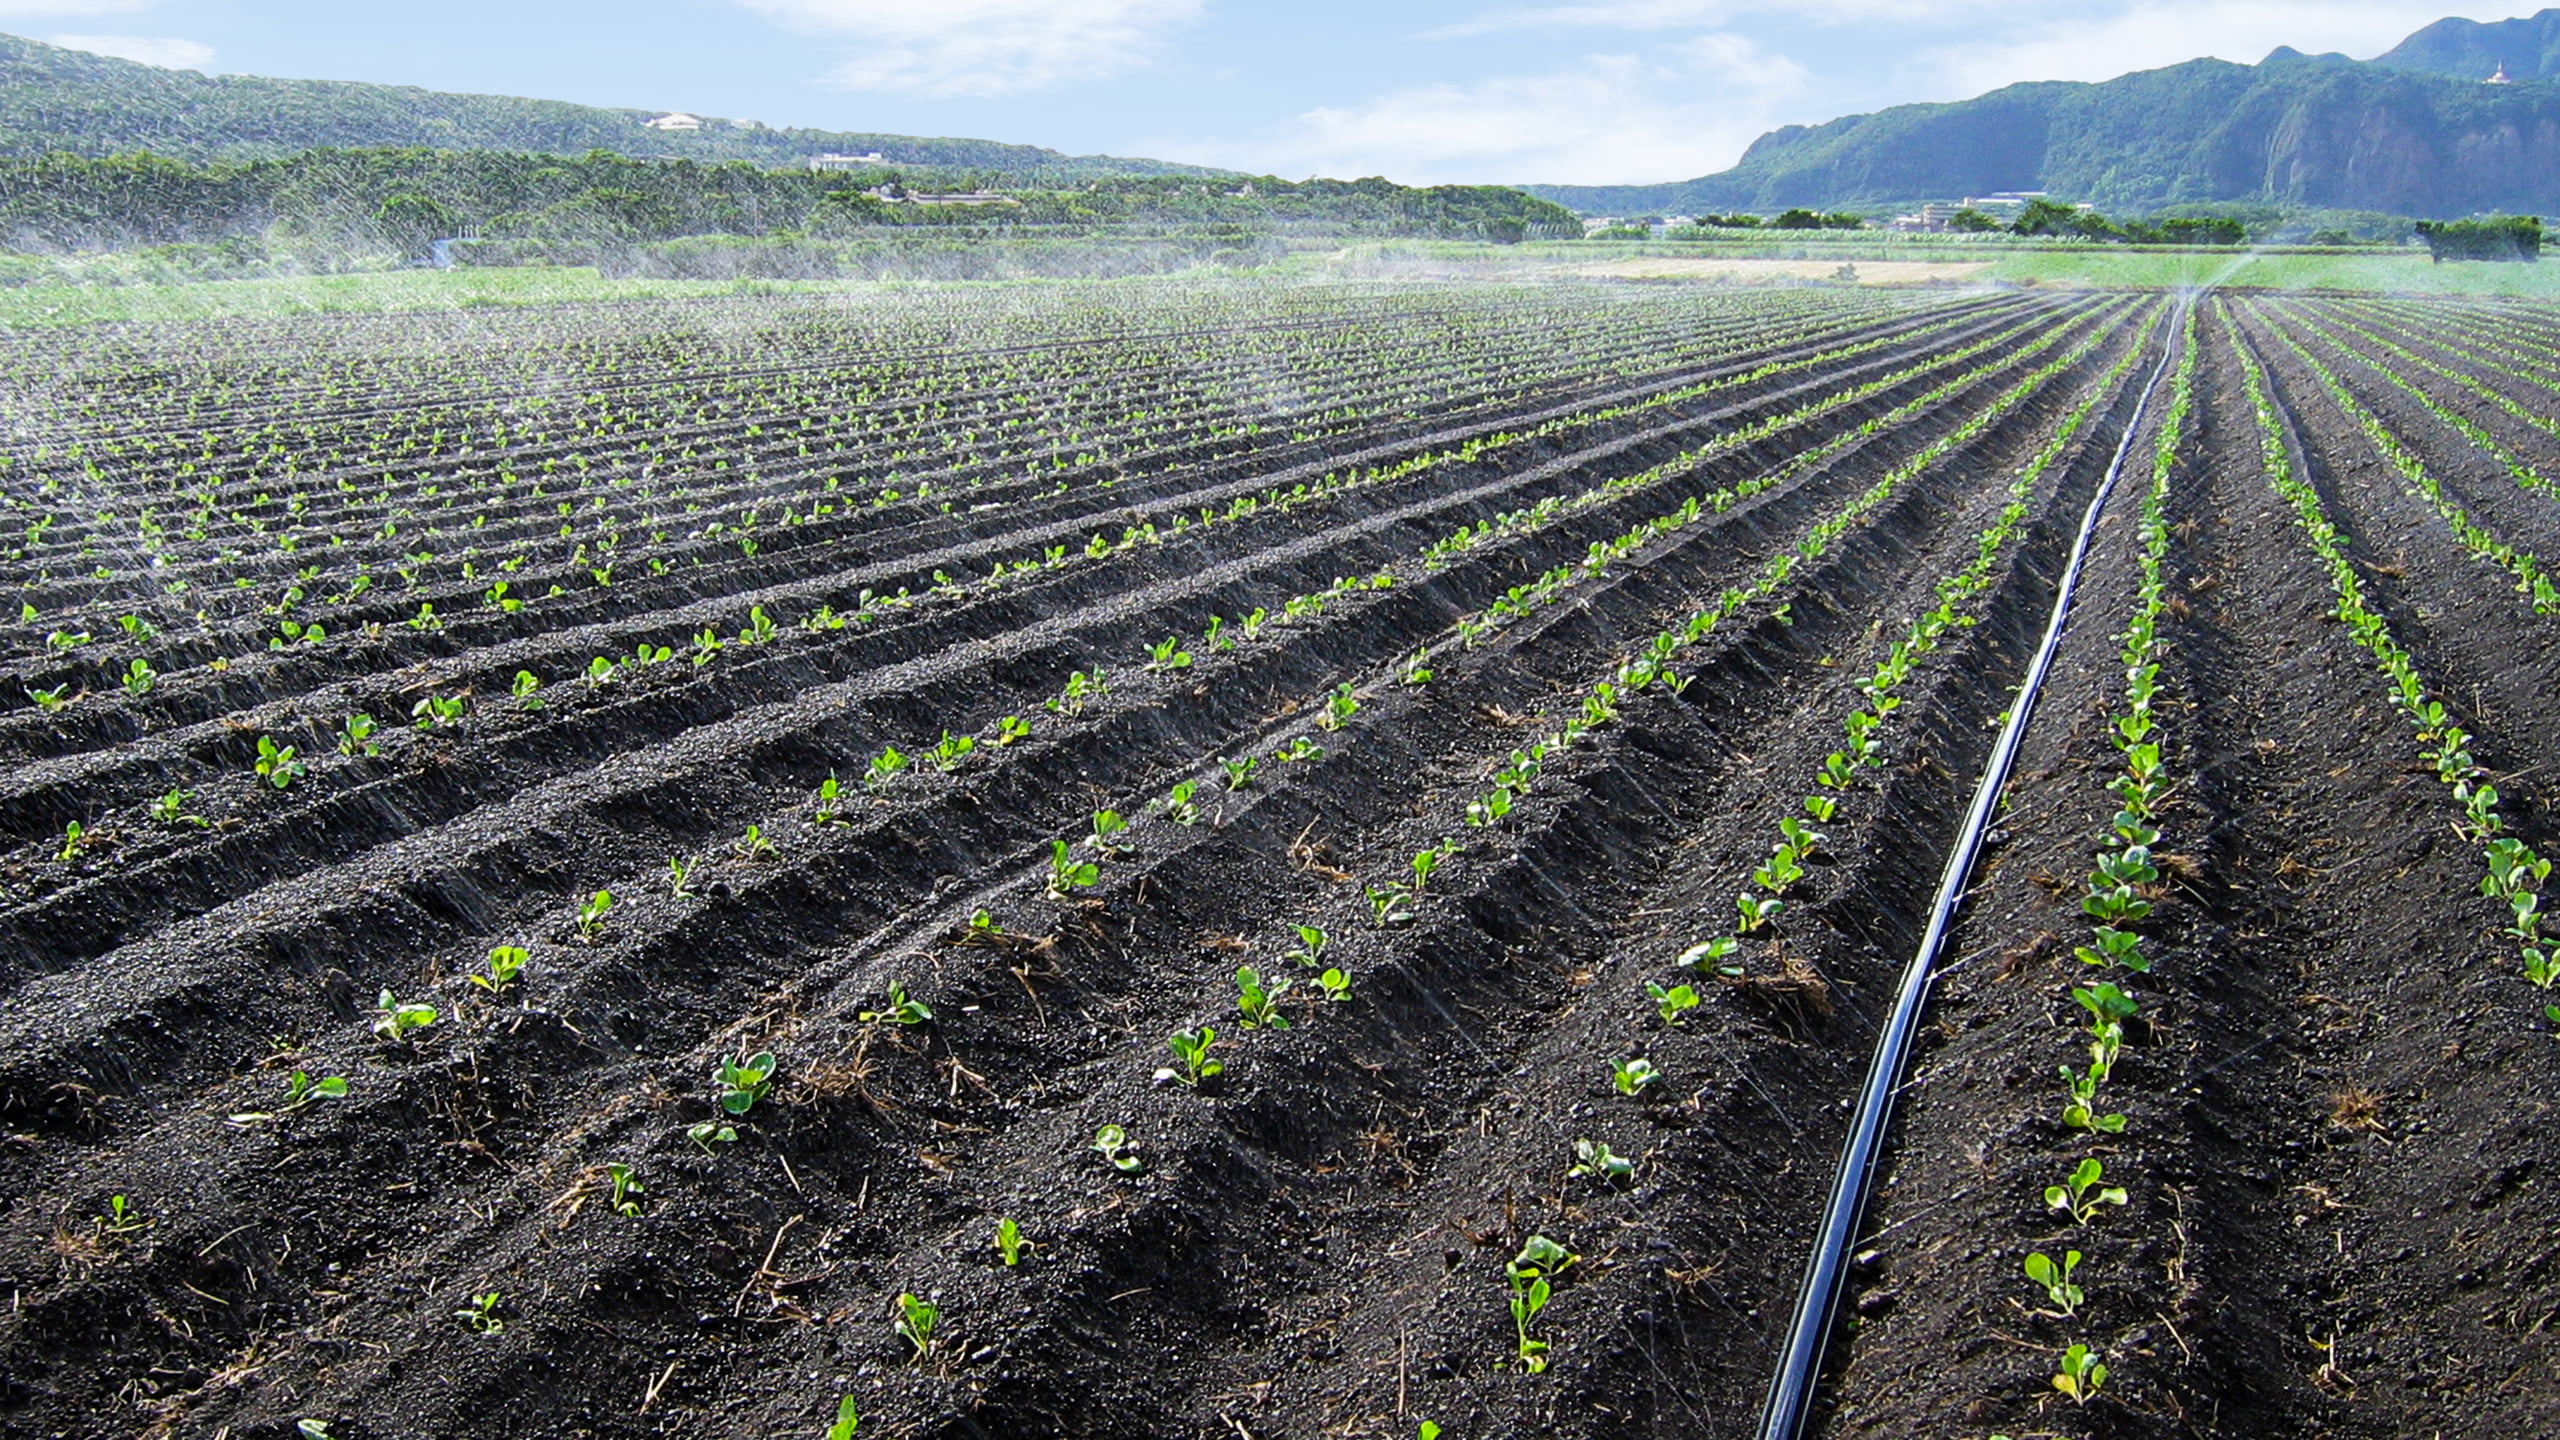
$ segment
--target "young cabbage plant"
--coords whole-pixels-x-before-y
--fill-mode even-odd
[[[2121,1187],[2103,1185],[2103,1166],[2097,1158],[2089,1157],[2080,1161],[2063,1183],[2046,1189],[2045,1198],[2049,1207],[2069,1215],[2078,1224],[2085,1225],[2095,1218],[2103,1206],[2125,1206],[2129,1201],[2128,1191]]]
[[[930,1354],[935,1331],[941,1316],[940,1307],[909,1293],[902,1293],[896,1300],[897,1314],[893,1321],[893,1329],[916,1348],[915,1360],[920,1362]]]
[[[502,1298],[501,1292],[493,1291],[471,1295],[470,1305],[453,1313],[465,1327],[482,1336],[496,1335],[504,1330],[506,1322],[494,1313]]]
[[[902,982],[893,981],[887,986],[888,1004],[881,1010],[859,1012],[858,1017],[863,1023],[894,1023],[902,1025],[917,1025],[933,1020],[933,1013],[929,1007],[909,995]]]
[[[750,1057],[743,1055],[723,1060],[713,1074],[716,1098],[723,1111],[732,1117],[742,1117],[770,1094],[778,1061],[774,1054],[768,1050]]]
[[[147,660],[138,657],[131,660],[120,682],[129,695],[137,699],[144,697],[153,689],[159,677]]]
[[[1092,1148],[1117,1170],[1124,1174],[1139,1174],[1144,1168],[1144,1161],[1133,1145],[1129,1144],[1125,1128],[1117,1124],[1105,1124],[1098,1128]]]
[[[1197,789],[1197,781],[1185,780],[1172,785],[1165,803],[1167,819],[1176,825],[1195,826],[1200,818],[1200,808],[1193,798]]]
[[[1647,995],[1655,1001],[1658,1014],[1666,1024],[1676,1026],[1687,1011],[1697,1008],[1701,1002],[1694,988],[1686,984],[1666,988],[1657,983],[1647,982]]]
[[[274,788],[280,790],[287,789],[307,773],[307,766],[297,758],[296,747],[278,745],[272,736],[260,736],[253,771]]]
[[[1515,1324],[1518,1358],[1530,1373],[1541,1373],[1547,1368],[1550,1345],[1530,1335],[1530,1324],[1550,1301],[1552,1278],[1581,1258],[1543,1235],[1532,1235],[1517,1255],[1505,1267],[1512,1289],[1510,1308]]]
[[[1275,978],[1267,981],[1252,967],[1239,967],[1234,976],[1239,992],[1238,1006],[1246,1028],[1283,1030],[1291,1028],[1290,1021],[1278,1011],[1279,1002],[1295,983],[1288,978]]]
[[[994,1245],[1008,1269],[1018,1266],[1023,1255],[1034,1246],[1024,1238],[1016,1221],[1007,1216],[998,1221],[994,1234]]]
[[[598,938],[604,921],[617,903],[609,890],[599,889],[586,901],[581,904],[576,914],[576,927],[581,938],[591,942]],[[680,875],[678,879],[680,887],[684,877]]]
[[[511,683],[510,692],[520,711],[533,712],[543,710],[544,702],[537,693],[542,685],[541,679],[531,671],[520,669]]]
[[[234,1113],[227,1118],[230,1124],[243,1127],[276,1121],[322,1099],[343,1099],[349,1092],[348,1082],[341,1076],[329,1076],[315,1079],[307,1071],[296,1069],[285,1080],[285,1099],[274,1111]]]
[[[645,1195],[646,1189],[630,1165],[611,1161],[605,1166],[611,1190],[609,1203],[614,1212],[625,1217],[638,1217],[642,1212],[641,1198]]]
[[[1623,1183],[1631,1180],[1634,1168],[1633,1160],[1618,1155],[1604,1142],[1578,1138],[1573,1144],[1574,1162],[1567,1171],[1569,1177],[1588,1177],[1610,1184]]]
[[[186,808],[195,792],[181,788],[174,788],[149,803],[149,813],[154,820],[167,825],[191,825],[201,828],[209,828],[212,822],[204,817],[189,813]]]
[[[80,821],[66,822],[63,842],[57,854],[57,861],[64,864],[74,863],[81,851],[94,842],[95,833]]]
[[[705,1120],[685,1127],[685,1137],[708,1156],[716,1156],[715,1144],[734,1144],[739,1137],[735,1128],[716,1120]]]
[[[701,861],[699,857],[693,858],[670,856],[667,862],[670,875],[671,894],[677,898],[691,898],[695,892],[693,887]]]
[[[444,729],[459,724],[467,709],[467,699],[462,695],[449,696],[426,696],[412,706],[412,717],[416,728],[424,730]]]
[[[734,850],[740,860],[751,861],[771,857],[777,853],[774,843],[763,834],[760,825],[750,822]]]
[[[1031,725],[1016,715],[1006,715],[999,720],[994,742],[1001,747],[1009,746],[1031,734]]]
[[[1353,692],[1353,686],[1347,681],[1336,687],[1327,698],[1323,712],[1316,717],[1315,724],[1329,732],[1339,732],[1361,707]]]
[[[866,785],[876,790],[894,776],[908,769],[913,762],[893,745],[885,747],[881,755],[869,762],[866,777]]]
[[[1275,751],[1272,758],[1281,763],[1309,763],[1322,758],[1325,753],[1324,748],[1308,736],[1300,735]]]
[[[487,956],[486,973],[470,976],[473,985],[493,995],[502,992],[517,980],[530,959],[529,952],[522,947],[500,946],[492,949]]]
[[[1192,1087],[1223,1072],[1223,1063],[1209,1056],[1209,1052],[1218,1037],[1214,1027],[1204,1025],[1197,1028],[1175,1032],[1167,1038],[1167,1045],[1176,1057],[1176,1065],[1157,1069],[1154,1077],[1159,1083],[1176,1082]]]
[[[1129,820],[1118,812],[1107,808],[1094,811],[1091,817],[1091,834],[1085,842],[1103,855],[1118,855],[1127,853],[1131,848],[1126,841],[1117,838],[1129,829]]]
[[[381,742],[376,738],[377,726],[373,718],[366,712],[355,712],[344,719],[336,739],[336,748],[341,755],[352,758],[378,756],[382,753]]]
[[[2058,1372],[2052,1378],[2053,1387],[2078,1405],[2085,1405],[2098,1394],[2108,1375],[2108,1368],[2086,1344],[2076,1343],[2068,1348],[2059,1362]]]
[[[1093,887],[1099,881],[1099,869],[1094,862],[1078,858],[1066,840],[1053,840],[1050,871],[1044,891],[1050,899],[1067,899],[1076,889]]]
[[[1374,922],[1381,926],[1394,926],[1408,923],[1413,919],[1412,894],[1409,888],[1401,884],[1391,882],[1384,885],[1365,886],[1366,896],[1372,908]]]
[[[842,782],[832,769],[827,777],[820,783],[811,822],[821,827],[843,827],[851,823],[843,817],[841,809],[843,791]]]
[[[1685,967],[1701,969],[1713,966],[1723,970],[1732,970],[1720,964],[1738,950],[1741,941],[1736,935],[1716,936],[1687,948],[1678,958],[1678,963]]]
[[[1225,772],[1226,788],[1231,792],[1245,790],[1250,784],[1260,761],[1254,757],[1245,757],[1240,759],[1222,758],[1220,763]]]
[[[1284,953],[1284,957],[1312,970],[1322,965],[1322,959],[1327,943],[1326,933],[1320,928],[1312,925],[1299,924],[1293,927],[1299,944]]]
[[[2084,1290],[2073,1282],[2074,1273],[2084,1259],[2081,1251],[2068,1250],[2059,1264],[2042,1252],[2030,1253],[2023,1263],[2024,1272],[2030,1280],[2042,1287],[2063,1318],[2071,1318],[2085,1298]]]
[[[2071,1128],[2094,1133],[2121,1133],[2127,1124],[2126,1116],[2121,1113],[2099,1114],[2095,1108],[2095,1095],[2102,1077],[2094,1070],[2084,1073],[2067,1064],[2057,1067],[2065,1085],[2063,1120]]]
[[[1151,672],[1165,672],[1191,667],[1195,659],[1190,652],[1181,648],[1179,636],[1168,636],[1162,642],[1149,646],[1149,657],[1143,668]]]
[[[976,741],[972,736],[952,734],[947,728],[930,753],[930,758],[938,771],[947,774],[956,772],[970,753],[976,748]]]
[[[1652,1086],[1662,1080],[1662,1074],[1647,1057],[1637,1057],[1612,1063],[1612,1084],[1621,1095],[1639,1098]]]
[[[1330,967],[1317,974],[1315,982],[1327,1003],[1343,1003],[1350,999],[1350,978],[1346,971],[1338,967]]]
[[[419,1032],[434,1025],[439,1017],[436,1009],[423,1003],[398,1001],[391,990],[386,988],[379,992],[373,1029],[376,1034],[396,1043],[407,1043]]]

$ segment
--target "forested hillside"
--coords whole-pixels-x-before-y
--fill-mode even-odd
[[[978,140],[770,128],[711,118],[697,131],[660,131],[643,125],[664,110],[599,108],[546,100],[456,94],[364,83],[216,75],[165,69],[0,35],[0,155],[28,156],[59,152],[95,157],[140,151],[190,160],[276,158],[320,147],[482,149],[573,155],[596,149],[709,161],[798,162],[818,153],[874,154],[901,165],[976,168],[1024,178],[1077,179],[1103,175],[1224,173],[1155,161],[1069,155],[1043,148]]]
[[[2386,64],[2280,49],[2254,67],[2205,58],[2097,83],[2043,82],[2016,85],[1957,103],[1912,105],[1764,134],[1730,171],[1676,184],[1620,187],[1529,186],[1536,193],[1590,214],[1894,206],[2008,190],[2044,191],[2114,212],[2143,213],[2180,204],[2237,203],[2447,217],[2490,211],[2538,213],[2560,210],[2560,83],[2482,84],[2495,62],[2476,64],[2465,49],[2418,41],[2443,29],[2430,26]],[[2539,67],[2518,29],[2511,76]],[[2456,69],[2463,78],[2415,67],[2412,54]]]

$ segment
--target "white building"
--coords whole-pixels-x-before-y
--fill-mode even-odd
[[[703,128],[703,121],[698,117],[682,112],[674,112],[642,122],[646,128],[669,132],[685,132],[698,131]]]

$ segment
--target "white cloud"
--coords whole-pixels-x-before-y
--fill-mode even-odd
[[[1590,55],[1568,67],[1538,74],[1409,87],[1354,105],[1308,111],[1277,132],[1253,139],[1195,144],[1159,140],[1149,153],[1191,153],[1203,161],[1292,177],[1314,174],[1343,178],[1378,175],[1411,184],[1532,182],[1643,183],[1693,177],[1727,167],[1806,85],[1806,71],[1789,59],[1766,54],[1741,36],[1715,34],[1657,47],[1644,55]]]
[[[854,56],[829,75],[832,82],[851,88],[939,96],[985,97],[1091,81],[1128,70],[1150,60],[1170,33],[1198,17],[1205,0],[837,0],[735,0],[746,7],[802,29],[842,37],[854,43]]]
[[[2143,0],[2132,4],[2042,6],[2027,23],[1998,40],[1936,45],[1916,53],[1906,75],[1928,99],[1959,99],[2025,80],[2101,80],[2208,56],[2252,65],[2281,44],[2309,53],[2338,52],[2365,59],[2380,53],[2445,13],[2442,0]]]
[[[84,16],[130,12],[151,8],[158,0],[0,0],[0,18]]]
[[[108,35],[56,35],[49,38],[59,47],[130,60],[166,69],[205,69],[217,55],[213,48],[202,43],[181,38]]]

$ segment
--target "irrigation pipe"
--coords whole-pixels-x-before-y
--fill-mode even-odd
[[[1796,1440],[1806,1422],[1846,1271],[1848,1249],[1855,1238],[1891,1119],[1892,1107],[1941,951],[1967,887],[1986,832],[2012,770],[2036,701],[2061,642],[2093,537],[2159,386],[2171,369],[2181,323],[2195,301],[2189,296],[2164,332],[2162,357],[2149,378],[2084,515],[2059,584],[2050,619],[1986,765],[1949,857],[1925,934],[1903,975],[1895,1004],[1879,1039],[1849,1132],[1757,1434],[1761,1440]]]

